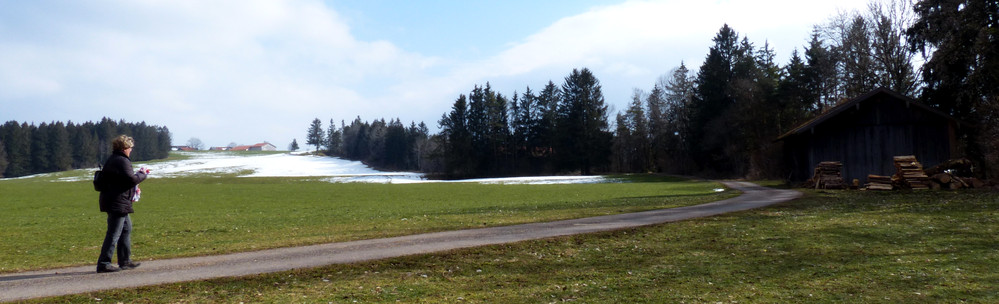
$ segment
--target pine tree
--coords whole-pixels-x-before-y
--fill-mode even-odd
[[[468,116],[468,105],[466,96],[462,94],[455,101],[450,112],[442,117],[439,121],[439,125],[441,129],[440,136],[442,142],[438,145],[443,149],[445,171],[449,174],[456,176],[465,176],[471,174],[471,164],[475,162],[472,156],[472,136],[468,126],[469,121]]]
[[[694,174],[695,167],[691,148],[688,146],[693,135],[690,126],[692,108],[697,94],[696,79],[691,75],[689,70],[682,64],[676,68],[667,76],[663,78],[656,86],[660,88],[649,95],[649,115],[662,115],[661,117],[655,119],[659,122],[653,122],[652,116],[650,116],[650,128],[654,123],[659,131],[654,131],[654,147],[656,163],[659,171],[684,174]],[[653,112],[654,104],[661,104],[662,109],[660,114]]]
[[[318,151],[323,142],[324,136],[323,130],[321,124],[323,123],[316,117],[312,122],[307,132],[307,140],[306,145],[315,145],[315,151]]]
[[[386,129],[384,144],[384,160],[383,167],[392,170],[403,170],[407,169],[407,160],[410,148],[407,138],[407,132],[401,121],[397,118],[389,123]]]
[[[785,77],[782,78],[778,86],[779,117],[778,122],[778,128],[782,134],[788,131],[795,126],[805,121],[816,107],[816,98],[814,93],[808,87],[809,83],[807,67],[795,49],[792,53],[790,61],[784,68]]]
[[[537,140],[536,149],[533,153],[540,159],[541,167],[546,172],[552,172],[556,170],[556,164],[554,152],[555,148],[558,144],[558,131],[557,127],[559,116],[558,108],[562,97],[561,92],[557,86],[550,80],[541,91],[537,94],[537,106],[539,110],[538,121],[531,132]]]
[[[56,122],[51,124],[48,136],[48,146],[51,152],[51,164],[50,169],[53,171],[60,171],[71,170],[73,161],[72,154],[72,147],[69,140],[69,135],[65,125],[61,122]]]
[[[836,67],[837,63],[835,55],[832,50],[826,47],[817,32],[812,35],[809,45],[805,50],[805,59],[809,90],[815,94],[815,105],[814,114],[818,114],[822,112],[826,109],[835,105],[839,97],[836,92],[838,84],[837,71]]]
[[[86,168],[96,166],[99,161],[97,157],[97,142],[93,135],[95,127],[93,123],[88,122],[78,126],[73,126],[68,129],[70,136],[70,144],[74,147],[72,156],[73,162],[73,167],[78,168]]]
[[[557,152],[565,170],[579,170],[583,174],[591,174],[595,168],[599,168],[606,165],[609,161],[613,134],[608,131],[609,124],[607,114],[607,109],[599,82],[589,69],[585,68],[580,70],[574,69],[570,75],[566,77],[562,89],[562,100],[559,105],[558,127],[560,138],[559,148]]]
[[[651,167],[651,147],[649,141],[650,137],[648,127],[645,110],[643,106],[644,100],[644,93],[637,89],[633,93],[631,104],[625,113],[617,115],[617,129],[614,141],[614,165],[617,171],[626,172],[634,172],[643,173],[649,171]]]
[[[42,173],[53,172],[52,165],[52,154],[49,145],[49,127],[47,123],[43,123],[36,127],[31,125],[30,149],[31,153],[30,164],[30,173]]]
[[[734,114],[732,110],[735,102],[730,85],[733,80],[733,66],[737,63],[739,52],[738,35],[726,24],[720,30],[714,39],[715,45],[709,49],[709,53],[697,76],[697,97],[691,106],[690,137],[692,152],[695,162],[710,174],[726,174],[732,171],[736,165],[735,161],[726,157],[726,145],[737,139],[733,135]]]
[[[341,130],[336,127],[335,121],[331,119],[329,125],[328,129],[326,133],[326,140],[327,154],[333,156],[342,154],[342,142],[343,142]]]
[[[293,139],[293,140],[289,146],[289,150],[292,151],[296,151],[300,149],[298,142],[297,144],[297,139]]]
[[[4,174],[5,177],[17,177],[32,174],[31,167],[31,130],[27,123],[19,123],[15,121],[9,121],[4,124],[0,140],[4,141],[8,161],[8,165]]]
[[[499,175],[505,175],[507,170],[506,162],[508,162],[509,140],[510,134],[508,101],[503,95],[492,91],[488,82],[485,89],[486,115],[486,141],[488,146],[487,154],[485,154],[485,173],[492,176]]]
[[[7,155],[6,150],[3,143],[2,136],[0,136],[0,178],[4,178],[4,172],[5,172],[8,165]]]
[[[874,89],[877,83],[876,79],[874,62],[871,55],[872,51],[867,20],[857,14],[850,22],[846,30],[845,36],[840,47],[843,55],[844,85],[845,96],[850,97],[860,96]]]

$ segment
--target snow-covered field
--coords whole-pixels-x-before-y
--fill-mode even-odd
[[[385,172],[372,169],[358,161],[350,161],[337,158],[285,153],[264,155],[244,155],[236,153],[214,152],[178,152],[188,155],[190,159],[164,162],[149,163],[137,162],[132,165],[136,168],[145,167],[152,170],[151,178],[168,178],[209,173],[231,173],[249,177],[317,177],[330,182],[362,182],[402,184],[407,183],[444,182],[426,179],[421,173],[403,172]],[[600,176],[548,176],[542,177],[498,178],[461,180],[445,182],[471,182],[501,184],[549,184],[572,183],[600,183],[613,182],[613,180]]]

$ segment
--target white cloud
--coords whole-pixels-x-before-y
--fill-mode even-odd
[[[378,110],[366,95],[379,90],[363,88],[373,82],[391,83],[403,75],[420,74],[420,70],[434,65],[435,59],[405,52],[387,41],[359,41],[352,37],[348,25],[332,10],[319,1],[127,1],[82,5],[77,12],[39,18],[61,22],[54,24],[9,24],[0,30],[21,31],[15,38],[0,38],[0,102],[12,119],[35,121],[66,120],[97,120],[104,116],[169,126],[175,135],[175,142],[182,143],[190,137],[201,137],[206,143],[223,145],[231,141],[250,143],[261,140],[284,143],[299,133],[277,133],[273,124],[301,124],[303,131],[312,117],[327,117],[336,111],[346,118]],[[70,109],[56,112],[40,112],[21,101],[34,101]],[[72,39],[52,39],[27,33],[41,30],[58,32],[58,36]],[[36,13],[50,14],[54,12],[27,9]]]
[[[473,84],[483,84],[488,81],[501,93],[508,94],[515,90],[523,92],[525,85],[537,89],[549,80],[558,83],[575,68],[588,67],[601,79],[608,102],[617,103],[620,109],[629,101],[633,88],[650,89],[659,76],[684,62],[690,70],[696,72],[712,44],[711,40],[723,25],[727,24],[758,47],[768,42],[778,55],[778,63],[783,64],[793,50],[805,44],[814,25],[824,22],[839,10],[866,6],[866,0],[856,0],[818,3],[810,1],[781,0],[764,3],[760,1],[630,1],[619,5],[596,7],[585,13],[564,18],[512,45],[502,52],[479,61],[469,62],[459,66],[449,74],[437,79],[423,80],[405,87],[409,90],[439,86],[443,83],[458,84],[461,93],[468,92]],[[454,101],[455,93],[448,101]]]

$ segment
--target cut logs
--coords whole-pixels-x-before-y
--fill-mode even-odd
[[[813,181],[815,189],[844,189],[848,187],[842,176],[841,170],[842,168],[842,163],[837,161],[825,161],[819,163],[816,167],[811,182]]]
[[[929,177],[925,173],[922,166],[918,161],[915,156],[910,155],[908,156],[895,156],[893,159],[897,172],[893,177],[893,181],[897,182],[901,186],[916,190],[923,189],[929,189],[930,187]]]
[[[871,190],[894,190],[892,178],[891,176],[867,175],[869,176],[867,178],[868,182],[866,185],[866,189]]]

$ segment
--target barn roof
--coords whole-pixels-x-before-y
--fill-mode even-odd
[[[804,133],[847,110],[869,100],[873,100],[875,96],[884,94],[905,102],[909,105],[915,106],[926,111],[950,120],[957,121],[953,117],[919,102],[911,98],[885,88],[879,88],[860,96],[838,105],[828,110],[816,117],[810,120],[805,122],[777,138],[776,141],[782,140],[788,137]]]

